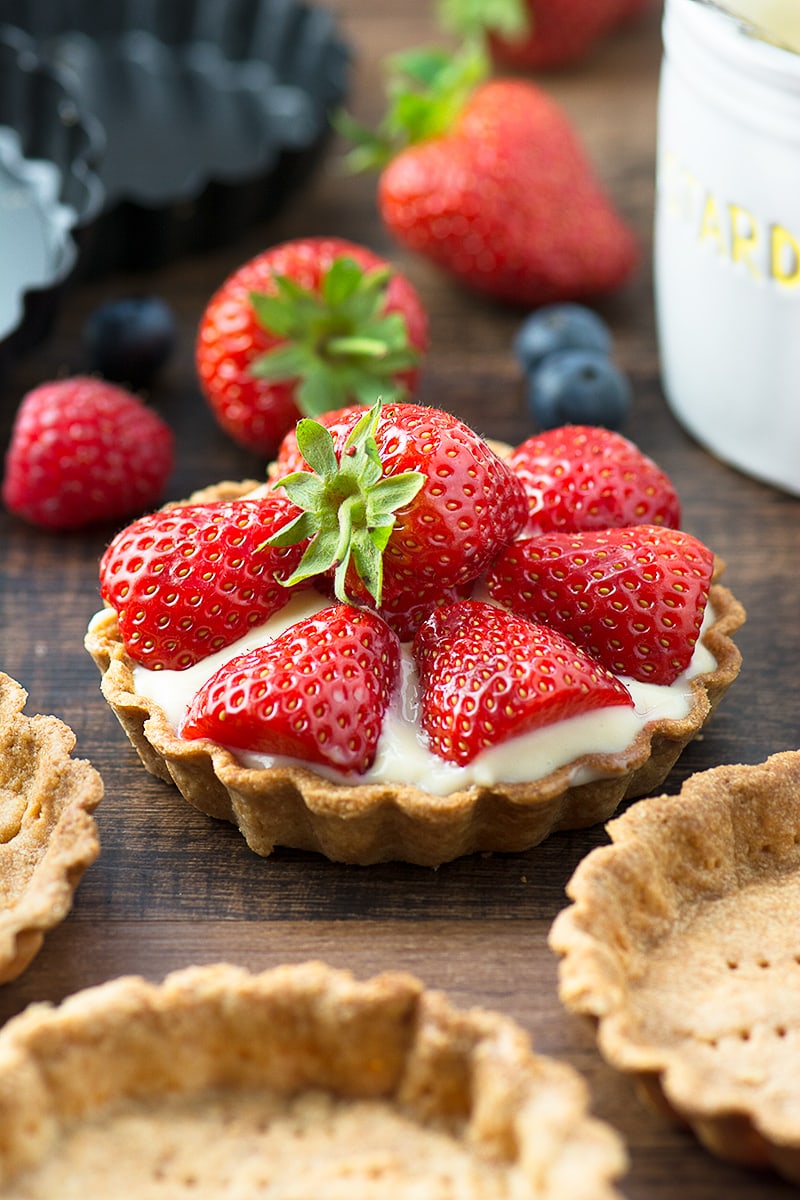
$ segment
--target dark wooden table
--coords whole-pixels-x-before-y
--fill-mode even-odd
[[[583,854],[606,839],[603,829],[561,834],[526,854],[466,858],[434,871],[400,864],[363,868],[340,866],[306,853],[279,851],[266,861],[254,856],[234,829],[199,815],[172,788],[146,775],[99,692],[97,671],[83,649],[83,630],[98,605],[96,563],[112,531],[53,537],[2,515],[0,666],[29,690],[28,713],[53,712],[74,727],[79,755],[90,758],[104,778],[106,794],[97,816],[103,851],[79,887],[73,911],[20,979],[0,989],[0,1020],[35,1000],[53,1000],[121,973],[138,972],[156,980],[176,967],[225,959],[254,969],[315,956],[365,975],[390,966],[412,969],[429,985],[446,988],[457,1003],[493,1006],[514,1016],[531,1032],[536,1048],[571,1062],[589,1077],[596,1112],[616,1125],[629,1143],[632,1165],[622,1189],[631,1200],[777,1200],[793,1191],[778,1179],[725,1166],[700,1149],[691,1136],[644,1109],[628,1083],[606,1068],[586,1027],[561,1009],[556,994],[557,963],[545,943],[551,921],[565,902],[564,885]],[[598,306],[613,328],[618,359],[634,381],[635,409],[625,431],[670,472],[682,497],[686,525],[728,562],[727,582],[748,609],[748,621],[738,638],[745,659],[742,674],[705,733],[686,750],[668,782],[672,791],[692,772],[732,760],[753,763],[799,742],[798,501],[731,471],[692,442],[671,417],[660,390],[650,267],[656,104],[660,46],[657,12],[650,19],[608,41],[584,67],[542,80],[572,116],[618,205],[637,228],[644,246],[643,267],[630,287]],[[79,332],[86,314],[103,299],[144,291],[158,292],[174,306],[182,333],[177,355],[152,392],[152,401],[176,429],[179,453],[168,496],[177,499],[214,480],[262,474],[264,463],[234,446],[216,427],[195,385],[192,355],[194,332],[205,301],[230,270],[271,242],[302,234],[344,234],[394,257],[418,287],[431,313],[432,346],[419,399],[453,410],[488,435],[516,442],[532,432],[510,343],[521,316],[457,289],[425,264],[396,251],[382,228],[374,204],[374,179],[343,177],[336,146],[319,176],[279,219],[233,236],[225,249],[137,277],[113,276],[75,288],[47,344],[15,367],[0,391],[0,442],[4,446],[16,401],[30,387],[55,375],[83,369]],[[360,116],[374,120],[382,109],[380,63],[388,52],[436,37],[426,0],[388,6],[364,0],[342,0],[338,11],[357,52],[352,105]]]

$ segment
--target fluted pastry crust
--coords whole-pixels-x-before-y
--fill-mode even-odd
[[[692,680],[693,704],[686,718],[653,720],[621,753],[587,755],[533,782],[474,787],[446,796],[432,795],[415,786],[375,783],[352,785],[335,783],[310,769],[288,766],[254,769],[243,766],[231,752],[207,739],[189,740],[178,738],[159,705],[136,693],[132,662],[122,644],[113,610],[92,621],[85,645],[102,674],[102,691],[146,768],[157,777],[174,782],[186,800],[208,815],[235,823],[254,852],[268,856],[276,846],[316,851],[333,860],[365,865],[394,859],[432,867],[473,852],[523,851],[536,845],[556,830],[587,827],[608,819],[623,800],[643,795],[660,786],[687,743],[695,737],[740,670],[741,656],[731,637],[744,620],[744,610],[727,589],[714,583],[709,596],[717,618],[702,639],[716,659],[717,668]],[[257,487],[254,481],[219,484],[191,496],[192,503],[241,497]],[[593,782],[574,783],[589,776]]]
[[[567,888],[573,903],[556,918],[549,941],[560,957],[560,994],[564,1004],[595,1022],[599,1048],[611,1065],[634,1078],[645,1095],[661,1109],[689,1124],[708,1149],[725,1158],[752,1166],[770,1166],[800,1184],[800,1003],[800,751],[785,751],[757,765],[726,765],[689,777],[678,795],[652,797],[635,804],[608,826],[613,845],[593,850],[576,870]]]
[[[158,985],[130,976],[76,994],[57,1008],[36,1004],[0,1032],[0,1187],[7,1200],[48,1196],[173,1197],[270,1196],[359,1200],[462,1197],[495,1200],[535,1195],[542,1200],[620,1200],[614,1184],[627,1163],[619,1136],[588,1113],[586,1084],[571,1067],[532,1053],[528,1038],[510,1018],[481,1010],[458,1011],[440,992],[426,991],[414,976],[391,971],[362,982],[316,961],[251,974],[228,964],[183,969]]]
[[[46,933],[65,918],[72,905],[74,892],[86,868],[98,857],[99,845],[93,813],[102,798],[103,786],[99,774],[88,762],[70,757],[76,741],[73,732],[55,716],[24,716],[23,711],[28,694],[9,676],[0,672],[0,984],[19,976],[40,949]]]

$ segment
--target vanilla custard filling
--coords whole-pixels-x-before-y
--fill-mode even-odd
[[[588,754],[619,753],[632,743],[638,733],[653,720],[685,718],[693,704],[691,678],[714,670],[717,661],[701,640],[705,631],[715,618],[708,604],[700,637],[688,670],[667,687],[620,677],[633,698],[634,706],[606,707],[513,737],[485,751],[465,766],[446,762],[431,752],[419,724],[419,682],[409,643],[401,645],[402,661],[400,681],[394,698],[386,712],[375,761],[366,774],[350,775],[313,763],[313,771],[336,782],[412,784],[429,793],[442,796],[478,785],[534,781]],[[223,650],[182,671],[153,671],[136,664],[133,673],[136,693],[161,707],[176,734],[193,696],[222,665],[238,655],[268,643],[293,624],[332,603],[311,590],[298,593],[278,614]],[[253,768],[306,765],[298,760],[235,749],[231,751],[242,765]],[[597,778],[597,772],[576,766],[571,781],[573,786]]]

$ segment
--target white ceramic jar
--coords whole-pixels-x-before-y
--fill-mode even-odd
[[[666,0],[663,29],[664,53],[659,96],[657,191],[655,225],[655,298],[663,387],[670,407],[689,432],[719,458],[756,477],[800,496],[800,55],[747,36],[728,16],[695,0]]]

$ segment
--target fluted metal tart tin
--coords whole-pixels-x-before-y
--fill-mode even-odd
[[[106,198],[94,226],[84,262],[85,273],[156,267],[180,255],[224,244],[251,222],[272,217],[315,169],[328,142],[331,115],[346,95],[350,52],[328,9],[292,0],[171,0],[168,4],[135,0],[100,6],[95,0],[32,4],[25,0],[0,0],[0,19],[17,24],[34,39],[39,54],[68,81],[78,109],[99,121],[105,132],[106,147],[99,170]]]
[[[0,376],[14,359],[37,344],[51,328],[63,290],[78,264],[81,232],[93,223],[103,204],[103,190],[92,166],[102,147],[102,134],[91,118],[84,122],[71,94],[59,74],[41,60],[30,37],[18,29],[0,26]]]

